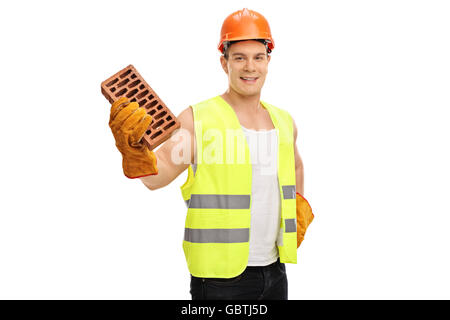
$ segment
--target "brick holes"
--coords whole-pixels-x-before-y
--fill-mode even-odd
[[[131,64],[125,68],[103,82],[101,86],[103,95],[107,98],[110,103],[117,101],[120,97],[125,96],[132,102],[137,102],[139,106],[145,108],[146,112],[153,118],[144,138],[146,145],[152,150],[169,138],[171,133],[176,129],[180,127],[180,123],[178,121],[169,109]]]

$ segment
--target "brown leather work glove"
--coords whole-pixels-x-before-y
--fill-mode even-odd
[[[125,175],[129,178],[138,178],[150,175],[155,175],[158,173],[156,155],[146,147],[141,141],[153,118],[145,112],[145,109],[139,107],[138,103],[134,102],[130,103],[126,97],[123,97],[112,104],[111,109],[109,125],[115,138],[117,148],[121,152],[123,159],[122,167]]]
[[[307,200],[301,195],[297,191],[296,196],[296,202],[297,224],[297,248],[299,247],[304,238],[307,229],[309,225],[314,219],[314,215],[310,206]]]

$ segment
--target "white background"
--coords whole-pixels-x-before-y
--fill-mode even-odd
[[[176,115],[190,105],[224,92],[228,82],[220,66],[217,46],[221,24],[227,15],[244,7],[259,11],[269,20],[276,46],[271,61],[262,99],[290,112],[299,128],[297,144],[305,165],[305,195],[313,207],[315,218],[299,251],[299,264],[287,266],[290,299],[450,299],[450,215],[449,195],[450,21],[450,4],[446,1],[258,1],[25,1],[2,2],[0,66],[1,110],[0,299],[189,299],[189,275],[181,248],[186,210],[179,188],[185,182],[187,171],[162,190],[150,191],[138,181],[123,177],[120,155],[108,126],[109,105],[100,92],[100,82],[129,64],[133,64]]]

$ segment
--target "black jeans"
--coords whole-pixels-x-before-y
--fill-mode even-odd
[[[193,300],[283,300],[287,300],[288,296],[288,289],[286,271],[284,263],[280,263],[279,260],[267,266],[250,266],[245,269],[243,273],[236,277],[228,279],[218,278],[199,278],[191,275],[190,292]]]

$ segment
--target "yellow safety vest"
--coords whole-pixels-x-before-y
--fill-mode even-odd
[[[189,271],[193,276],[212,278],[232,278],[242,273],[248,264],[252,192],[252,167],[248,145],[239,121],[232,107],[220,96],[212,98],[192,106],[197,147],[197,164],[189,166],[187,180],[181,187],[182,196],[188,206],[183,247]],[[281,218],[280,225],[283,230],[282,243],[277,243],[281,263],[297,263],[296,182],[293,137],[293,122],[291,116],[285,111],[261,101],[268,112],[278,134],[278,177],[281,202]]]

